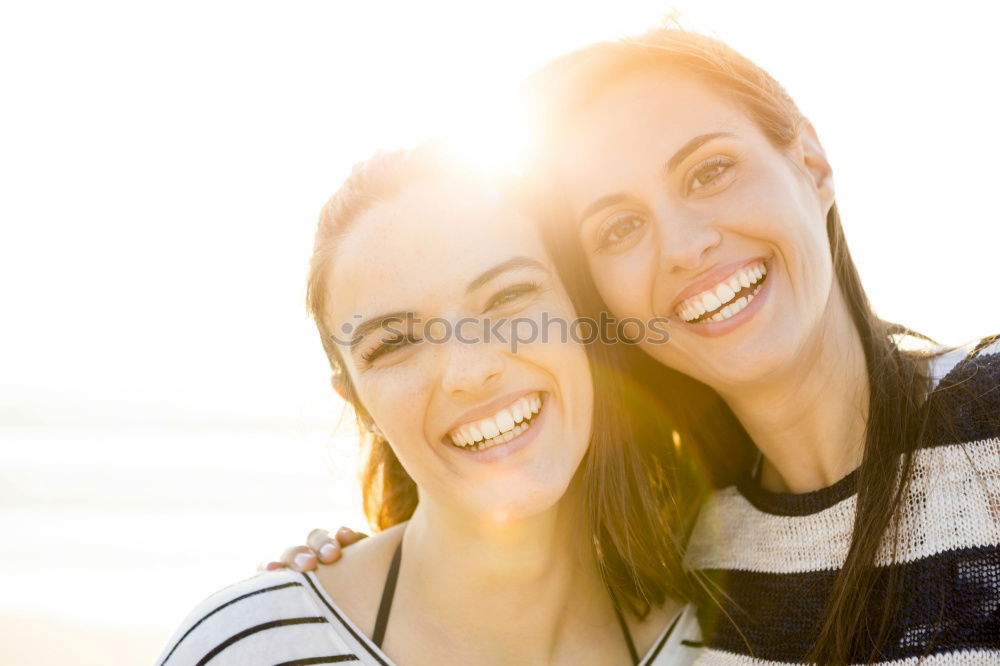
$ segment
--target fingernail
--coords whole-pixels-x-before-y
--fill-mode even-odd
[[[308,553],[298,553],[294,558],[294,563],[299,569],[303,570],[312,564],[312,555]]]
[[[271,561],[266,564],[264,568],[267,571],[271,571],[276,569],[283,568],[283,564],[279,562]]]
[[[334,545],[330,543],[327,543],[322,546],[320,550],[320,554],[323,559],[330,559],[333,555],[336,549]]]

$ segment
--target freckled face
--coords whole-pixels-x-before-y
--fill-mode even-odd
[[[818,144],[796,142],[786,149],[776,149],[741,107],[688,76],[667,72],[636,73],[609,87],[573,119],[556,172],[570,199],[578,235],[600,293],[617,317],[671,317],[669,343],[643,345],[647,352],[665,364],[721,390],[738,389],[789,367],[822,327],[832,292],[833,272],[824,220],[833,200],[832,180],[821,176],[826,163]]]
[[[442,509],[501,519],[534,514],[553,506],[563,496],[586,451],[591,429],[593,390],[586,354],[581,344],[534,340],[519,344],[516,353],[494,336],[496,330],[509,340],[511,323],[492,329],[490,342],[484,341],[484,321],[523,319],[540,323],[543,312],[570,320],[576,315],[533,223],[484,186],[455,178],[419,181],[361,214],[338,245],[329,282],[329,328],[341,332],[345,324],[355,331],[389,313],[412,313],[419,323],[402,317],[375,327],[351,344],[337,344],[360,399],[419,488],[421,503],[431,502]]]

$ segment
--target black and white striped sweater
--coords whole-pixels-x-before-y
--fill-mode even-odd
[[[916,664],[923,655],[927,664],[1000,664],[1000,384],[1000,338],[990,338],[970,350],[958,350],[938,357],[931,366],[938,400],[950,427],[937,429],[929,444],[914,454],[912,479],[902,511],[896,557],[885,546],[877,561],[880,567],[900,567],[904,571],[902,603],[880,663]],[[843,565],[850,542],[856,506],[855,473],[829,487],[805,494],[769,493],[751,482],[716,492],[701,512],[689,545],[688,562],[720,585],[728,597],[722,614],[709,603],[700,604],[699,617],[705,648],[696,663],[721,664],[802,663],[814,642],[833,581]]]

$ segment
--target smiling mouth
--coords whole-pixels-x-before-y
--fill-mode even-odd
[[[469,423],[452,430],[445,438],[452,446],[468,451],[478,451],[509,442],[530,428],[543,407],[543,401],[540,393],[535,392],[520,398],[492,416]]]
[[[741,269],[711,288],[682,302],[676,310],[678,316],[687,323],[696,324],[722,321],[730,318],[744,309],[758,293],[767,278],[767,266],[763,260],[755,264]]]

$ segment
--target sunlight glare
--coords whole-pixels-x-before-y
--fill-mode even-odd
[[[519,114],[512,98],[508,96],[491,95],[480,98],[461,119],[442,136],[443,140],[458,158],[476,169],[490,173],[516,170],[525,155],[527,130],[523,115]]]

